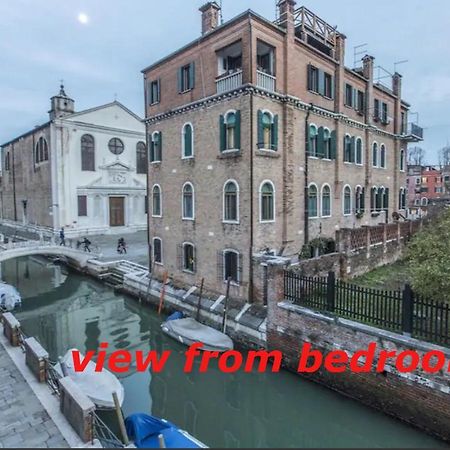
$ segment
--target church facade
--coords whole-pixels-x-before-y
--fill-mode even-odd
[[[0,213],[2,219],[25,225],[34,225],[54,230],[64,227],[67,236],[77,236],[93,234],[112,234],[146,229],[146,183],[148,160],[144,126],[140,118],[117,101],[101,106],[75,113],[74,100],[68,97],[62,85],[59,94],[52,98],[48,122],[2,145],[2,174],[0,188]]]

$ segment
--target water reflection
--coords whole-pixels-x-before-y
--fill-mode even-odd
[[[161,318],[156,315],[153,309],[121,295],[116,295],[108,288],[90,279],[66,272],[60,268],[60,279],[65,281],[53,289],[54,268],[41,265],[29,260],[27,268],[30,282],[35,286],[33,290],[20,292],[24,299],[22,310],[17,314],[27,334],[37,336],[53,359],[75,346],[82,351],[97,348],[100,342],[109,342],[108,353],[118,349],[172,351],[165,370],[160,374],[139,373],[133,368],[125,375],[119,374],[126,393],[123,408],[126,415],[135,412],[148,412],[175,422],[211,446],[242,447],[434,447],[443,444],[397,421],[289,373],[269,374],[250,373],[222,374],[214,363],[208,373],[183,373],[185,348],[160,332]],[[23,259],[18,265],[7,263],[3,271],[6,281],[15,284],[14,279],[20,279],[21,286],[25,287]],[[18,275],[13,267],[20,269]]]

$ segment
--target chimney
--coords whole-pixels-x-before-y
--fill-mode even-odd
[[[278,8],[279,18],[281,27],[289,28],[291,24],[293,28],[294,20],[294,14],[296,2],[295,0],[279,0],[277,4]]]
[[[393,75],[392,80],[392,89],[394,94],[399,98],[401,98],[402,84],[402,75],[397,72]]]
[[[220,24],[220,20],[221,10],[220,6],[214,1],[205,4],[198,9],[202,14],[202,36],[212,31],[217,28]]]
[[[371,80],[373,81],[374,71],[374,57],[369,55],[365,55],[363,59],[363,74],[366,79]]]

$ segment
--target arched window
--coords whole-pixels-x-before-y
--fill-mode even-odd
[[[86,134],[81,137],[81,171],[95,171],[95,142],[93,136],[89,135],[90,134]]]
[[[278,117],[273,115],[268,111],[258,111],[258,146],[260,149],[273,150],[277,150],[277,143],[278,139],[277,132],[277,123]]]
[[[387,210],[389,209],[389,188],[384,188],[382,198],[382,209]]]
[[[406,189],[402,187],[399,192],[399,209],[402,210],[406,209]]]
[[[352,139],[350,135],[345,135],[344,140],[344,162],[354,162],[354,157],[352,154]]]
[[[384,144],[382,144],[380,148],[380,167],[382,168],[386,168],[386,148]]]
[[[48,145],[46,140],[42,137],[41,136],[36,144],[35,151],[35,162],[38,163],[45,161],[48,161],[49,157]]]
[[[161,264],[163,263],[162,252],[162,241],[159,237],[155,237],[153,240],[153,262],[157,264]]]
[[[310,125],[309,130],[309,156],[316,157],[318,156],[318,131],[316,126],[314,125]]]
[[[403,148],[400,152],[400,161],[399,163],[400,171],[404,171],[405,169],[405,151]]]
[[[190,183],[186,183],[183,187],[182,200],[182,218],[189,220],[194,220],[194,216],[195,212],[194,210],[195,206],[194,191],[193,185]]]
[[[154,185],[152,191],[152,216],[155,217],[161,217],[162,215],[162,202],[161,189],[159,185]]]
[[[223,221],[226,222],[239,223],[239,187],[235,181],[231,180],[226,183],[224,187],[223,194]]]
[[[183,245],[182,266],[183,270],[191,273],[195,273],[196,269],[196,263],[195,258],[196,258],[194,245],[190,243],[184,243]]]
[[[323,132],[323,158],[327,159],[331,159],[332,157],[332,152],[331,135],[330,130],[324,127]],[[321,134],[320,129],[319,130],[319,134]],[[320,143],[319,146],[320,148]]]
[[[273,183],[268,181],[261,183],[260,192],[260,222],[271,222],[275,221],[275,191]]]
[[[137,174],[146,174],[148,169],[148,158],[146,144],[142,141],[137,143],[136,148],[136,170]]]
[[[344,187],[343,196],[343,214],[346,215],[351,215],[352,211],[352,194],[351,187],[347,185],[347,186]]]
[[[223,115],[220,116],[220,152],[229,151],[234,151],[239,150],[241,145],[240,140],[240,128],[241,118],[239,109],[236,111],[232,110]]]
[[[223,273],[223,277],[226,282],[229,278],[232,282],[239,283],[240,281],[240,273],[239,262],[240,256],[238,251],[234,250],[225,250],[223,253],[223,266],[224,268]]]
[[[109,141],[108,146],[108,147],[111,153],[115,155],[119,155],[123,153],[124,149],[124,145],[122,141],[118,138],[113,138]]]
[[[361,165],[363,164],[363,149],[362,140],[361,138],[357,138],[356,141],[356,164]]]
[[[384,187],[381,187],[376,190],[375,199],[375,209],[376,211],[380,211],[383,209],[384,197],[384,191],[385,191]]]
[[[425,197],[424,196],[421,200],[421,205],[423,206],[427,206],[428,204],[428,199]]]
[[[322,188],[321,203],[321,213],[322,217],[331,217],[331,190],[329,185],[325,184]]]
[[[378,167],[378,145],[377,143],[373,143],[372,154],[372,163],[373,167]]]
[[[316,185],[315,184],[311,184],[308,189],[308,212],[309,218],[317,218],[318,216],[318,189]]]
[[[188,123],[183,126],[182,133],[182,158],[192,158],[194,155],[194,139],[193,126],[189,123]]]
[[[151,135],[150,144],[150,162],[155,163],[161,162],[162,160],[162,133],[157,131],[156,131]]]
[[[356,213],[360,213],[365,211],[365,190],[362,186],[358,186],[355,191],[355,209]]]

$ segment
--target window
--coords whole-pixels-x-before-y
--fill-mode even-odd
[[[46,161],[48,161],[49,157],[48,150],[48,145],[46,140],[42,137],[40,137],[36,145],[35,150],[35,161],[37,164]]]
[[[223,221],[228,222],[239,223],[239,189],[237,183],[232,180],[226,183],[224,187],[223,210]]]
[[[309,64],[308,69],[308,90],[318,93],[319,91],[319,69]]]
[[[124,149],[124,145],[122,141],[118,138],[113,138],[109,141],[108,146],[110,152],[116,155],[119,155],[123,153]]]
[[[380,167],[382,168],[386,168],[386,149],[384,144],[382,144],[380,148]]]
[[[317,127],[314,125],[310,125],[309,130],[309,156],[316,157],[318,156],[318,134]]]
[[[218,66],[218,76],[227,76],[231,74],[236,73],[242,70],[242,42],[238,41],[222,49],[217,52]]]
[[[407,133],[407,116],[405,112],[403,110],[401,113],[401,134],[404,135]]]
[[[347,134],[344,138],[344,162],[354,162],[354,155],[352,142],[353,142],[351,137]]]
[[[352,211],[352,195],[351,188],[350,186],[346,186],[344,187],[343,210],[343,214],[346,215],[351,215]]]
[[[87,196],[83,195],[79,195],[81,196],[78,196],[78,216],[81,217],[86,217],[87,215]]]
[[[378,121],[380,117],[380,102],[378,99],[374,99],[374,111],[373,116],[376,122],[377,121]]]
[[[4,165],[5,171],[9,171],[10,169],[10,154],[8,151],[5,156],[5,163]]]
[[[361,114],[365,113],[364,112],[365,106],[365,96],[364,92],[358,90],[357,97],[357,111]]]
[[[361,138],[357,138],[356,141],[356,164],[361,165],[363,164],[363,155],[362,140]]]
[[[318,154],[322,154],[323,158],[328,159],[332,159],[332,145],[331,134],[329,130],[327,129],[323,129],[323,127],[319,128],[319,146],[318,144],[319,150]],[[321,152],[321,146],[323,146],[323,150]]]
[[[182,203],[182,218],[188,220],[194,220],[194,189],[191,183],[187,183],[183,186]]]
[[[406,196],[407,192],[405,188],[401,188],[400,190],[399,197],[399,209],[402,210],[406,209]]]
[[[266,111],[258,111],[258,148],[263,149],[276,151],[278,148],[278,116],[273,116],[270,112]]]
[[[352,86],[348,84],[346,84],[345,87],[345,106],[353,107],[354,106],[353,101],[353,91],[354,91]]]
[[[195,249],[193,245],[189,243],[184,243],[183,246],[183,270],[188,272],[195,273],[196,266],[195,255]]]
[[[324,96],[329,98],[333,98],[334,97],[333,92],[333,78],[330,74],[326,73],[324,75]]]
[[[146,174],[148,169],[148,162],[147,164],[148,158],[146,144],[142,141],[137,143],[136,150],[136,170],[137,174]]]
[[[308,85],[308,90],[314,92],[323,96],[330,99],[334,99],[334,77],[330,74],[323,71],[324,70],[319,69],[312,65],[308,65],[307,81]]]
[[[387,210],[389,209],[389,188],[384,188],[382,194],[382,209]]]
[[[81,171],[95,171],[95,144],[93,136],[86,134],[81,137]]]
[[[194,138],[193,128],[192,124],[188,123],[183,126],[182,135],[182,157],[185,158],[192,158],[194,155],[194,141],[193,136]]]
[[[220,150],[221,152],[229,150],[236,150],[240,149],[240,111],[229,111],[225,116],[221,115],[219,124],[220,128]]]
[[[275,51],[273,47],[261,41],[257,41],[257,70],[273,76],[275,75]]]
[[[387,103],[382,102],[382,118],[381,116],[382,122],[383,124],[387,124],[389,123],[388,116],[388,107]]]
[[[322,187],[321,206],[322,210],[321,213],[322,217],[331,217],[331,190],[329,185],[325,185]]]
[[[420,199],[418,198],[416,198],[414,202],[415,204],[415,206],[420,206]]]
[[[149,84],[149,89],[148,94],[149,98],[148,100],[150,105],[152,105],[160,102],[160,79],[152,81]]]
[[[179,93],[183,93],[194,88],[195,84],[195,63],[191,63],[182,67],[178,71],[178,89]]]
[[[355,195],[355,209],[356,213],[360,213],[365,211],[365,190],[363,187],[359,186],[356,188]]]
[[[275,190],[273,185],[271,181],[266,181],[261,184],[260,191],[260,222],[275,222]]]
[[[427,206],[428,204],[428,199],[424,197],[421,199],[421,205],[423,206]]]
[[[162,133],[157,131],[156,131],[152,134],[150,142],[150,161],[153,163],[157,163],[162,161]]]
[[[153,240],[153,262],[157,264],[162,264],[163,260],[162,259],[162,241],[160,238],[156,237]]]
[[[161,189],[159,185],[154,185],[152,191],[152,216],[155,217],[161,217],[162,215],[162,202]]]
[[[400,165],[400,171],[404,171],[405,169],[405,150],[402,149],[400,152],[400,162],[399,167]]]
[[[224,262],[224,279],[225,281],[229,280],[235,283],[239,283],[240,279],[239,275],[239,256],[240,256],[238,252],[233,250],[225,250],[223,254]]]
[[[416,185],[420,185],[421,183],[421,179],[420,177],[416,177],[415,183]]]
[[[378,167],[378,145],[377,143],[373,143],[372,158],[372,163],[373,167]]]
[[[309,218],[317,218],[318,216],[318,190],[316,185],[315,184],[311,184],[308,189],[308,212]]]

